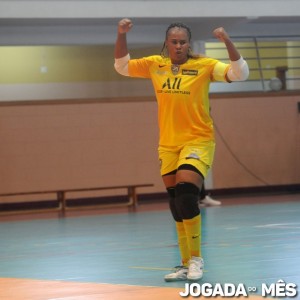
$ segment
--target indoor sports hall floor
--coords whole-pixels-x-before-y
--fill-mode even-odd
[[[166,203],[140,204],[136,212],[129,212],[125,209],[102,209],[92,212],[68,213],[66,218],[59,218],[54,214],[7,216],[0,216],[0,300],[41,300],[48,299],[72,300],[117,299],[146,300],[182,299],[178,293],[184,290],[184,282],[166,283],[163,278],[179,261],[177,242],[172,220]],[[243,284],[248,288],[257,288],[257,292],[249,293],[250,298],[261,299],[261,284],[271,285],[281,279],[288,283],[296,283],[300,288],[300,193],[287,195],[269,195],[228,199],[222,199],[223,206],[202,208],[203,226],[203,254],[205,261],[205,274],[200,283],[226,283]],[[299,293],[295,299],[300,297]]]

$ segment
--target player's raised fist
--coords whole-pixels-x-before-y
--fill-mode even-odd
[[[220,28],[216,28],[213,32],[214,36],[221,41],[224,42],[229,39],[229,36],[223,27],[218,27]]]
[[[125,18],[121,20],[120,20],[118,24],[118,32],[122,34],[125,33],[129,32],[131,29],[133,25],[132,21],[129,19]]]

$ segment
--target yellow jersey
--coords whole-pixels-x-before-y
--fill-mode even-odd
[[[226,74],[230,65],[214,59],[204,57],[194,58],[189,58],[187,62],[181,65],[172,65],[170,58],[164,58],[157,55],[136,59],[130,59],[128,65],[128,72],[130,77],[151,78],[155,92],[158,105],[158,118],[160,134],[159,141],[159,146],[164,147],[181,147],[187,144],[192,144],[204,141],[214,140],[213,120],[210,116],[209,93],[209,86],[212,81],[226,81]]]

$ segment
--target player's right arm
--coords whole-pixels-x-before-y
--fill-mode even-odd
[[[115,58],[118,59],[123,57],[127,55],[128,54],[127,43],[126,35],[131,29],[133,25],[130,19],[125,19],[127,18],[120,20],[118,24],[118,28],[117,39],[115,45]]]
[[[118,24],[118,30],[117,37],[115,45],[115,52],[114,50],[115,62],[114,66],[116,70],[116,71],[122,75],[128,76],[128,62],[130,58],[128,51],[127,42],[127,34],[131,29],[133,25],[131,20],[126,18],[121,20],[120,20]]]

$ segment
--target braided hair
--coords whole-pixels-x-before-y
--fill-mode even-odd
[[[168,27],[166,31],[165,40],[168,38],[169,32],[171,29],[176,28],[185,29],[187,33],[188,37],[188,41],[190,42],[192,37],[191,30],[186,24],[178,22],[174,23],[171,23]],[[161,50],[160,55],[165,58],[165,57],[169,57],[168,52],[165,41]],[[197,58],[200,56],[198,55],[193,53],[193,52],[191,48],[188,49],[187,57],[190,58]]]

